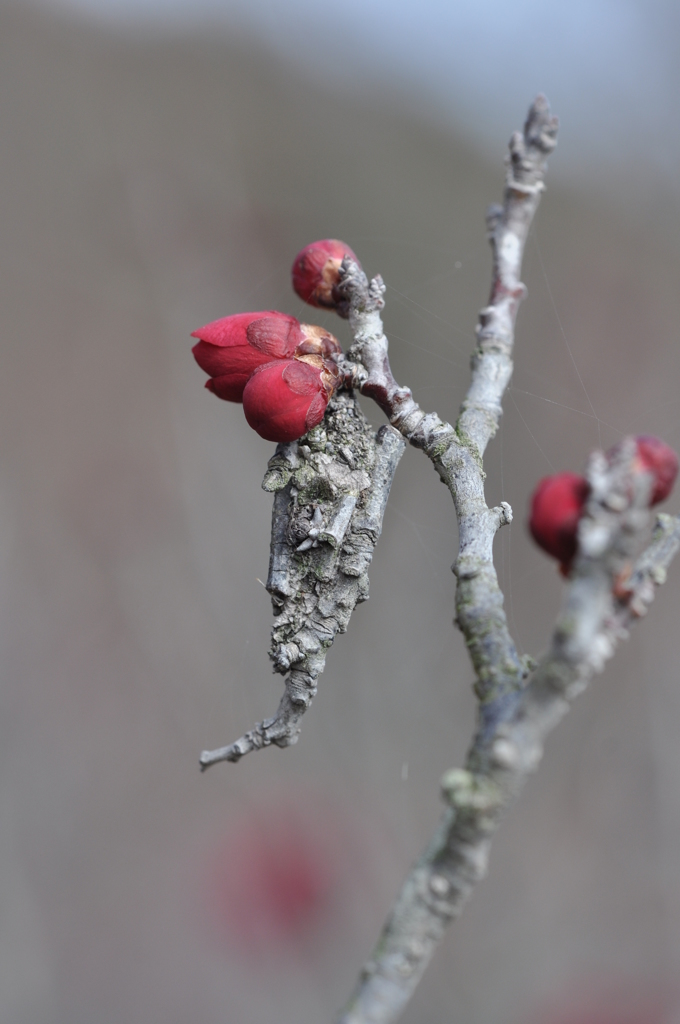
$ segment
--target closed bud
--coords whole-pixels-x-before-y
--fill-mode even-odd
[[[642,470],[651,473],[653,480],[650,501],[650,505],[654,505],[666,499],[672,490],[678,471],[678,457],[674,451],[660,439],[654,436],[639,436],[635,438],[637,446],[637,456],[636,461]]]
[[[335,365],[318,355],[303,355],[294,359],[270,362],[257,368],[245,386],[243,397],[244,412],[249,425],[264,439],[276,442],[285,442],[298,439],[322,421],[330,397],[340,380]]]
[[[578,522],[580,518],[589,493],[589,483],[581,476],[566,471],[551,477],[544,478],[538,483],[531,500],[529,527],[532,537],[541,548],[559,561],[562,574],[567,576],[577,549]]]
[[[356,254],[344,243],[335,239],[325,239],[310,244],[300,251],[294,261],[292,269],[292,281],[294,290],[305,302],[316,307],[336,310],[342,317],[347,315],[346,303],[339,292],[340,267],[345,254],[359,264]]]
[[[210,377],[205,386],[223,400],[242,402],[244,388],[248,380],[257,367],[273,360],[293,357],[297,347],[303,340],[303,334],[296,318],[274,311],[234,314],[212,322],[192,333],[199,340],[192,350],[197,363]]]

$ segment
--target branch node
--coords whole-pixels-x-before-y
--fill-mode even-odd
[[[498,518],[498,527],[511,524],[513,520],[513,510],[508,502],[502,501],[499,506],[495,507],[492,511]]]

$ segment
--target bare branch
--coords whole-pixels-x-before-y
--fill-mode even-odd
[[[612,654],[631,622],[646,611],[657,587],[664,581],[668,565],[680,547],[680,517],[660,516],[652,542],[628,575],[626,566],[647,530],[649,482],[632,473],[634,446],[632,441],[610,465],[599,452],[592,458],[587,475],[593,491],[580,529],[579,554],[548,653],[516,700],[512,712],[485,735],[478,733],[467,758],[466,769],[447,771],[442,780],[442,791],[448,806],[433,840],[409,874],[374,951],[363,972],[354,995],[338,1024],[388,1024],[397,1020],[418,983],[449,923],[460,913],[476,882],[485,876],[492,836],[506,808],[517,798],[527,778],[541,760],[545,738],[567,711],[570,703]],[[622,574],[628,579],[624,588],[619,587]]]
[[[503,207],[491,207],[487,220],[493,255],[492,283],[489,304],[480,312],[470,385],[455,429],[434,413],[425,414],[414,400],[409,388],[399,386],[392,375],[380,312],[383,307],[384,284],[379,276],[369,283],[361,268],[347,257],[343,263],[342,289],[349,303],[349,321],[354,341],[343,371],[383,408],[390,421],[413,445],[425,451],[452,495],[459,525],[459,552],[454,570],[457,576],[457,623],[465,637],[477,676],[476,691],[482,702],[480,728],[488,729],[527,673],[508,630],[492,554],[493,539],[499,527],[512,517],[508,504],[490,510],[485,502],[482,459],[486,446],[497,429],[501,413],[501,399],[511,376],[515,317],[525,289],[520,280],[522,258],[527,235],[540,198],[547,157],[556,144],[557,119],[551,116],[546,99],[540,95],[531,107],[522,134],[516,132],[510,140]]]
[[[397,430],[385,425],[375,435],[351,393],[343,390],[331,400],[324,421],[297,442],[279,445],[263,482],[263,489],[274,492],[269,574],[266,587],[272,597],[275,616],[270,654],[276,672],[286,675],[285,692],[275,716],[260,723],[234,743],[214,751],[204,751],[200,758],[201,771],[220,761],[236,762],[247,753],[273,744],[283,748],[297,742],[301,719],[316,693],[318,676],[324,669],[326,654],[337,633],[345,632],[354,606],[368,597],[368,568],[380,533],[390,487],[405,444]]]
[[[459,550],[454,570],[457,576],[457,623],[465,638],[477,676],[475,690],[480,701],[478,725],[464,770],[446,774],[443,787],[449,807],[434,838],[409,875],[341,1024],[388,1024],[396,1019],[411,995],[448,923],[459,913],[474,884],[485,873],[491,837],[503,809],[519,791],[526,773],[541,757],[543,738],[566,710],[568,700],[611,651],[624,630],[617,620],[612,596],[615,562],[618,581],[624,574],[619,555],[632,536],[639,542],[641,502],[622,512],[622,481],[630,485],[630,465],[614,469],[594,461],[589,469],[594,488],[589,516],[598,528],[583,539],[582,552],[549,655],[527,688],[523,687],[530,666],[520,659],[508,629],[492,554],[495,532],[512,517],[508,504],[489,510],[484,497],[483,453],[499,426],[502,397],[511,376],[515,318],[525,290],[520,278],[524,246],[542,192],[547,157],[556,144],[557,122],[541,95],[531,107],[522,134],[515,132],[510,141],[503,207],[491,207],[486,220],[494,258],[489,304],[480,312],[470,385],[455,428],[419,408],[408,388],[399,386],[392,375],[381,317],[384,286],[379,276],[369,283],[359,266],[347,258],[343,264],[343,283],[354,340],[343,372],[382,407],[391,422],[412,444],[425,450],[452,495],[459,526]],[[649,591],[649,575],[644,575],[628,596],[628,610]],[[596,556],[587,550],[597,537],[608,542]],[[607,502],[617,494],[618,511],[609,510]]]
[[[520,277],[524,247],[544,186],[546,160],[556,144],[557,122],[542,95],[531,106],[524,129],[510,139],[503,207],[491,207],[486,219],[494,259],[489,303],[480,311],[470,384],[455,427],[418,407],[409,388],[400,386],[392,375],[381,317],[385,288],[380,276],[369,281],[357,262],[346,256],[341,267],[341,315],[348,317],[354,341],[347,355],[337,359],[345,384],[330,402],[324,423],[297,442],[278,446],[262,487],[275,493],[268,586],[276,614],[270,654],[276,671],[286,676],[286,691],[276,714],[229,746],[201,755],[201,769],[222,760],[237,761],[248,751],[271,745],[286,746],[297,742],[302,716],[311,702],[334,635],[345,630],[354,606],[368,595],[367,569],[380,532],[387,496],[406,439],[427,454],[452,495],[459,528],[459,550],[455,565],[457,625],[463,633],[475,669],[479,719],[464,768],[445,773],[441,788],[447,807],[434,837],[408,876],[339,1024],[393,1024],[409,1000],[449,923],[459,915],[476,882],[485,875],[492,835],[541,758],[545,739],[595,672],[600,671],[635,619],[645,614],[670,562],[680,548],[680,518],[660,517],[650,546],[639,556],[648,528],[652,477],[640,468],[635,438],[623,442],[609,454],[595,453],[588,463],[589,500],[579,526],[578,550],[548,653],[539,666],[520,658],[508,628],[493,558],[493,540],[498,529],[513,518],[507,501],[489,509],[484,494],[483,452],[499,427],[502,398],[513,372],[514,321],[526,291]],[[391,423],[374,435],[355,402],[353,388],[378,402]]]

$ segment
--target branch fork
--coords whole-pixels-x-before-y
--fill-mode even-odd
[[[474,669],[478,710],[477,723],[464,768],[447,771],[440,782],[445,809],[434,836],[406,878],[377,943],[337,1024],[393,1024],[400,1016],[446,930],[486,871],[493,833],[542,757],[545,739],[595,673],[601,671],[634,621],[644,615],[680,546],[680,517],[659,516],[649,542],[650,479],[635,464],[635,441],[623,442],[613,454],[593,453],[586,470],[590,493],[578,532],[578,549],[548,651],[539,664],[520,657],[509,631],[492,556],[496,532],[513,518],[507,501],[489,509],[485,499],[483,456],[500,423],[503,396],[512,375],[515,319],[526,289],[520,278],[524,246],[544,188],[546,161],[556,145],[557,123],[541,95],[532,104],[523,130],[510,137],[503,205],[488,208],[487,227],[493,260],[489,302],[479,313],[469,386],[455,426],[420,408],[408,387],[399,385],[392,374],[382,320],[385,286],[380,275],[369,280],[357,261],[346,255],[340,269],[340,315],[348,319],[353,342],[346,355],[336,356],[343,387],[332,397],[324,422],[299,441],[278,446],[262,486],[275,494],[268,586],[275,612],[271,654],[275,670],[286,676],[285,692],[278,711],[230,746],[201,755],[201,769],[222,760],[238,761],[245,753],[271,744],[286,746],[297,742],[301,718],[314,696],[327,651],[337,633],[345,631],[352,609],[368,595],[367,569],[380,532],[389,489],[406,441],[424,451],[450,492],[458,522],[459,548],[453,570],[457,578],[455,623],[464,635]],[[376,401],[390,422],[374,435],[355,401],[355,390]]]
[[[620,445],[612,458],[595,452],[586,469],[591,494],[579,530],[579,550],[548,652],[539,665],[519,656],[508,629],[492,555],[493,539],[498,529],[513,518],[507,502],[489,510],[484,497],[483,455],[499,424],[502,398],[511,376],[515,318],[526,289],[520,278],[524,245],[544,187],[546,159],[556,145],[557,123],[540,95],[531,107],[523,131],[511,137],[503,206],[490,207],[486,223],[494,259],[489,303],[480,311],[470,384],[455,428],[419,408],[408,388],[400,387],[392,375],[380,314],[384,286],[378,277],[369,283],[356,263],[346,259],[341,270],[354,343],[347,356],[367,372],[360,389],[378,402],[392,424],[411,444],[424,450],[452,495],[459,526],[459,551],[453,570],[457,577],[456,622],[465,638],[476,674],[475,689],[479,702],[477,727],[464,768],[445,772],[441,784],[446,809],[434,837],[407,877],[351,999],[336,1024],[390,1024],[399,1018],[450,922],[457,917],[475,885],[486,871],[492,836],[506,810],[540,762],[545,738],[566,712],[570,702],[602,668],[635,619],[644,614],[680,545],[680,518],[659,517],[652,541],[640,554],[648,538],[650,480],[634,470],[634,441]],[[352,369],[353,379],[362,380],[361,371]]]

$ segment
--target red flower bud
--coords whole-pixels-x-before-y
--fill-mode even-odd
[[[292,360],[280,360],[258,367],[247,382],[243,395],[244,412],[249,425],[264,439],[276,442],[284,442],[298,439],[322,421],[330,397],[339,380],[335,364],[325,361],[318,355],[308,355]]]
[[[546,552],[560,561],[560,566],[563,576],[567,574],[576,551],[578,523],[589,493],[589,485],[583,477],[569,472],[564,472],[554,476],[541,479],[532,495],[529,529],[536,543]]]
[[[342,301],[337,288],[339,281],[339,272],[343,257],[347,255],[359,263],[355,253],[344,243],[335,239],[325,239],[307,245],[295,258],[292,269],[292,281],[295,292],[306,302],[313,306],[341,311]]]
[[[305,936],[309,939],[329,908],[329,898],[339,881],[340,863],[333,862],[332,847],[329,843],[329,821],[314,820],[310,811],[292,804],[284,809],[272,803],[262,820],[255,813],[238,821],[233,834],[215,851],[211,873],[209,895],[211,912],[235,945],[235,951],[256,961],[267,948],[275,949],[298,942],[303,949]]]
[[[677,455],[671,448],[658,438],[653,436],[638,436],[636,440],[637,444],[637,460],[640,464],[640,468],[652,474],[653,482],[650,500],[650,505],[654,505],[666,499],[672,490],[678,471],[679,464]]]
[[[195,358],[201,368],[211,376],[205,386],[223,400],[242,402],[243,390],[249,378],[257,367],[273,360],[292,357],[299,343],[304,340],[299,322],[294,317],[274,311],[237,314],[222,318],[208,324],[194,332],[191,336],[201,339],[192,349]]]

